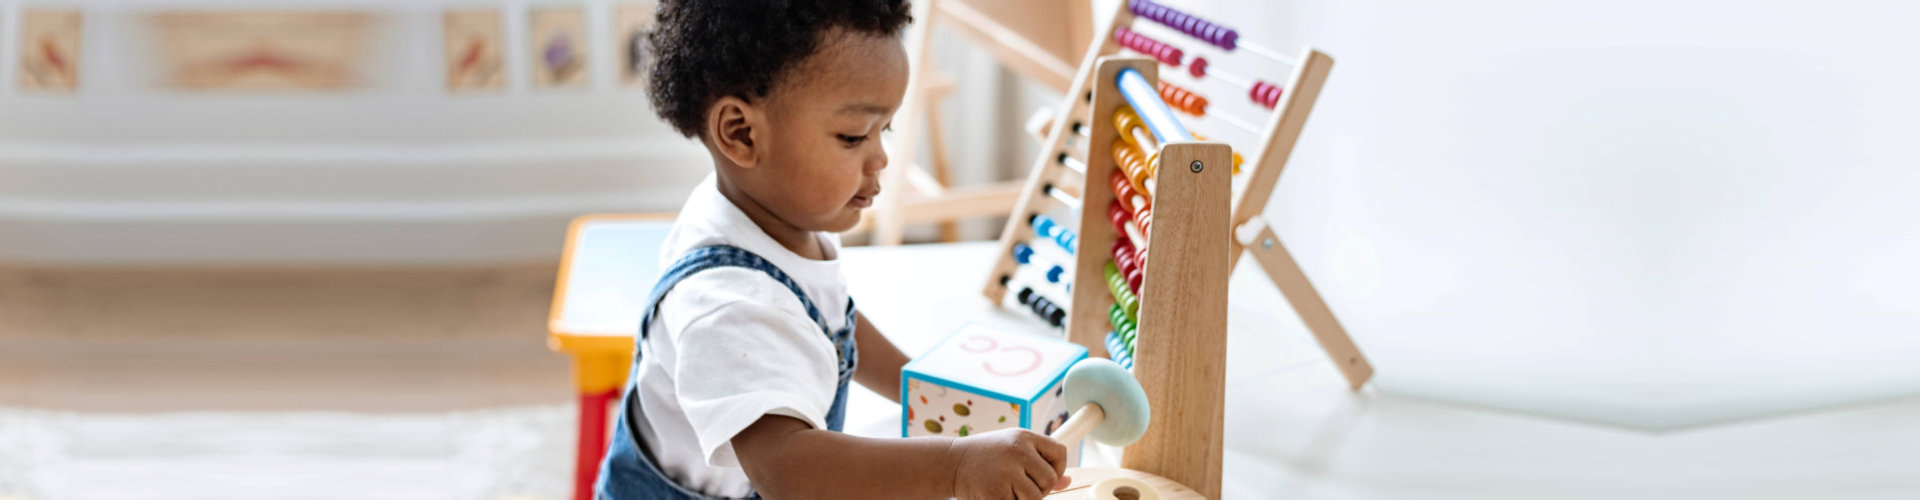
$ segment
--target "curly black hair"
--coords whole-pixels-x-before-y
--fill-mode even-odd
[[[685,136],[696,137],[704,126],[706,108],[722,97],[760,98],[768,95],[786,70],[815,52],[824,33],[838,27],[855,33],[896,36],[911,19],[907,0],[662,0],[657,9],[657,25],[648,39],[655,59],[650,72],[649,97],[657,114]]]

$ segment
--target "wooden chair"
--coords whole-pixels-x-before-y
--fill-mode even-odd
[[[883,173],[883,198],[860,227],[871,231],[874,245],[896,245],[902,243],[906,226],[932,222],[940,223],[942,241],[958,240],[956,220],[973,216],[1005,216],[1021,193],[1021,183],[1017,181],[965,187],[951,187],[952,175],[942,128],[940,102],[955,88],[953,79],[939,73],[932,62],[930,40],[934,25],[951,27],[980,46],[1019,75],[1042,83],[1060,93],[1068,90],[1093,31],[1089,0],[926,0],[916,7],[917,26],[908,36],[908,49],[914,60],[904,104],[895,121],[896,136],[904,138],[888,145],[896,164]],[[923,133],[931,165],[919,165],[919,142],[913,135]]]

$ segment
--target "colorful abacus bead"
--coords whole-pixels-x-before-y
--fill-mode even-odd
[[[1029,220],[1036,234],[1042,237],[1051,239],[1071,256],[1075,251],[1075,244],[1077,237],[1070,231],[1047,216],[1040,214],[1034,214]]]
[[[1114,114],[1114,121],[1115,129],[1122,140],[1144,152],[1158,152],[1159,144],[1147,126],[1130,107],[1123,107],[1116,110]]]
[[[1124,26],[1115,28],[1113,36],[1116,43],[1131,50],[1153,57],[1163,64],[1176,67],[1181,66],[1184,55],[1180,49],[1140,34]]]
[[[1117,234],[1126,235],[1126,224],[1133,221],[1133,215],[1125,209],[1125,206],[1116,199],[1108,205],[1108,216]]]
[[[1220,48],[1230,51],[1235,50],[1238,40],[1237,31],[1159,4],[1150,0],[1130,0],[1129,9],[1135,16],[1146,18]]]
[[[1163,99],[1170,107],[1195,116],[1205,117],[1209,103],[1207,99],[1188,90],[1168,83],[1161,80],[1158,84],[1158,89]],[[1205,67],[1204,58],[1196,58],[1192,66],[1203,72]]]
[[[1249,90],[1249,97],[1254,101],[1270,109],[1275,108],[1283,92],[1281,87],[1264,81],[1255,81]]]
[[[1106,347],[1109,354],[1109,359],[1123,368],[1130,370],[1132,366],[1132,355],[1131,351],[1125,344],[1118,332],[1114,331],[1110,331],[1106,336]]]
[[[1151,196],[1151,191],[1147,184],[1147,179],[1152,175],[1145,156],[1138,148],[1125,141],[1113,141],[1112,152],[1114,161],[1126,174],[1135,191],[1147,196]]]
[[[1116,240],[1114,252],[1117,263],[1121,264],[1121,269],[1131,289],[1138,295],[1142,290],[1145,262],[1143,253],[1135,247],[1128,237],[1121,235]],[[1127,256],[1124,261],[1118,256],[1122,254]]]
[[[1109,308],[1110,323],[1121,336],[1124,344],[1130,353],[1136,344],[1137,330],[1137,322],[1132,318],[1128,317],[1125,311],[1117,303]]]
[[[1123,278],[1127,285],[1129,290],[1138,295],[1140,292],[1139,283],[1132,278],[1141,274],[1133,250],[1130,246],[1115,246],[1113,254],[1115,261],[1121,269]]]
[[[1035,313],[1044,319],[1053,326],[1058,327],[1063,326],[1065,318],[1065,310],[1029,288],[1023,287],[1017,295],[1019,302],[1027,306]]]
[[[1013,255],[1017,263],[1024,265],[1033,263],[1033,258],[1035,251],[1032,247],[1024,243],[1015,243],[1013,250]],[[1060,283],[1064,275],[1064,268],[1059,265],[1050,265],[1048,270],[1045,273],[1045,278],[1052,283]]]
[[[1109,261],[1104,266],[1103,273],[1108,285],[1109,292],[1113,296],[1115,303],[1124,310],[1129,318],[1137,318],[1139,303],[1137,297],[1128,289],[1128,285],[1124,277],[1113,263]]]
[[[1151,237],[1151,223],[1152,207],[1136,212],[1134,215],[1136,224],[1143,236]]]
[[[1122,171],[1116,169],[1109,179],[1110,186],[1115,194],[1117,200],[1121,202],[1128,212],[1136,211],[1151,205],[1151,200],[1134,190],[1130,181]]]

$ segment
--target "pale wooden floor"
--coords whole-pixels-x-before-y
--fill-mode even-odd
[[[0,406],[95,412],[158,412],[204,410],[314,410],[368,412],[421,412],[570,402],[568,361],[542,344],[553,279],[552,265],[486,269],[244,270],[164,270],[0,269]]]

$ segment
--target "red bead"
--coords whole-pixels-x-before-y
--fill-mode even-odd
[[[1139,209],[1133,206],[1133,200],[1137,193],[1133,189],[1131,183],[1123,172],[1116,168],[1108,181],[1118,201],[1130,212]]]
[[[1108,214],[1117,234],[1125,234],[1124,228],[1126,222],[1132,218],[1132,214],[1128,213],[1118,200],[1116,200],[1109,204]]]
[[[1118,44],[1134,51],[1153,56],[1162,63],[1171,66],[1178,67],[1184,55],[1181,50],[1172,46],[1145,36],[1125,27],[1119,27],[1114,32],[1114,39]]]
[[[1202,57],[1196,57],[1190,64],[1188,69],[1190,74],[1196,78],[1204,78],[1207,73],[1208,61]]]

